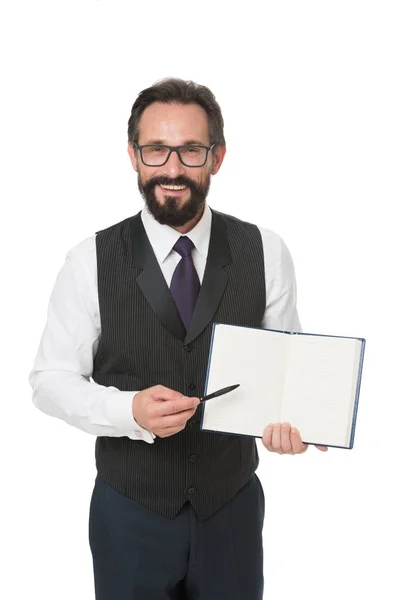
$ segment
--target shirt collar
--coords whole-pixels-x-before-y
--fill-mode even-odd
[[[181,235],[185,235],[190,238],[196,248],[205,258],[207,257],[210,238],[212,215],[210,208],[205,201],[203,214],[201,218],[194,228],[186,234],[182,234],[169,226],[160,224],[148,210],[146,206],[142,209],[141,216],[144,227],[155,254],[159,262],[163,263],[172,250],[174,245]]]

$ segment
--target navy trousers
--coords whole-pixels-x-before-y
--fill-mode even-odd
[[[133,501],[110,486],[97,474],[90,504],[89,525],[89,540],[93,561],[95,592],[96,600],[263,600],[263,552],[262,537],[265,503],[262,485],[255,473],[249,481],[234,497],[231,501],[210,518],[202,522],[198,520],[190,504],[186,503],[175,519],[171,520],[161,516]]]

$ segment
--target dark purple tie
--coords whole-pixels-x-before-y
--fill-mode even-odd
[[[197,300],[200,288],[200,282],[195,268],[193,262],[191,253],[194,246],[193,242],[187,236],[181,236],[174,246],[173,249],[182,256],[173,274],[171,282],[170,290],[180,314],[183,322],[187,331],[192,317]]]

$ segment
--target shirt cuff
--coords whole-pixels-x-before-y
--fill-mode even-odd
[[[122,392],[118,390],[109,390],[109,396],[106,400],[104,408],[106,416],[110,423],[119,430],[124,431],[126,436],[134,440],[143,440],[152,444],[156,436],[150,431],[140,426],[133,417],[132,410],[132,404],[134,396],[139,392]]]

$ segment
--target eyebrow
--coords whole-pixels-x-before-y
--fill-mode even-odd
[[[203,141],[195,140],[191,139],[193,140],[187,140],[182,144],[179,145],[201,145],[208,146]],[[155,139],[147,141],[145,145],[152,145],[156,144],[167,145],[164,140],[156,139]]]

